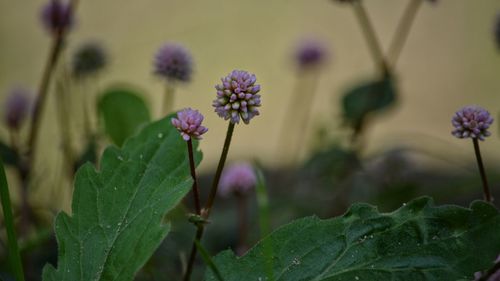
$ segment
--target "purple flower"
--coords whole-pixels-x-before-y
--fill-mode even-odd
[[[477,138],[483,140],[492,134],[487,130],[493,122],[493,119],[490,115],[488,111],[481,107],[477,106],[466,106],[455,113],[452,119],[452,123],[455,128],[451,133],[458,138]]]
[[[177,118],[172,118],[171,121],[172,125],[177,128],[180,133],[182,137],[185,141],[189,141],[191,138],[199,140],[202,139],[201,136],[202,135],[209,130],[205,127],[200,125],[204,118],[202,114],[197,110],[194,110],[190,108],[187,108],[182,110],[177,113]]]
[[[256,76],[245,71],[238,70],[234,70],[225,77],[221,79],[221,84],[215,86],[217,93],[217,97],[213,102],[213,106],[218,115],[226,120],[230,119],[233,124],[238,124],[241,118],[246,125],[249,121],[255,116],[260,114],[257,108],[261,106],[260,95],[256,93],[260,92],[260,85],[255,84],[256,80]]]
[[[496,42],[498,48],[500,48],[500,12],[499,12],[496,17],[494,25],[494,36],[495,44]]]
[[[10,129],[19,129],[21,124],[30,112],[30,100],[29,98],[30,94],[28,90],[21,88],[15,88],[11,90],[11,91],[5,102],[5,113],[4,118],[7,125]]]
[[[73,17],[70,5],[68,2],[63,2],[59,0],[52,0],[42,8],[41,15],[41,19],[44,26],[48,31],[54,34],[59,32],[64,29],[69,28],[73,25]]]
[[[247,163],[237,163],[232,165],[225,169],[222,175],[218,191],[221,196],[226,197],[231,194],[243,194],[249,191],[256,186],[256,177],[253,169],[251,165]]]
[[[324,62],[326,59],[327,52],[326,49],[322,43],[318,41],[309,39],[310,40],[304,40],[300,42],[298,46],[296,51],[295,56],[297,63],[301,68],[305,68],[317,66]]]
[[[106,65],[107,59],[106,53],[100,44],[92,42],[89,42],[79,47],[75,53],[73,57],[73,62],[72,66],[74,75],[78,77],[82,77],[90,75],[97,72],[101,69]]]
[[[192,59],[190,54],[186,48],[179,44],[171,43],[167,43],[160,48],[157,53],[155,57],[154,64],[154,72],[158,75],[169,80],[185,82],[189,81],[191,77],[192,71]]]

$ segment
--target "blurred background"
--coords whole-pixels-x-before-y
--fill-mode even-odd
[[[257,162],[264,169],[272,202],[273,225],[279,225],[299,216],[315,214],[325,217],[341,214],[352,201],[365,201],[380,205],[381,210],[390,210],[419,195],[432,195],[440,203],[458,203],[466,206],[472,200],[481,198],[481,185],[470,140],[460,140],[452,136],[451,117],[459,108],[471,104],[483,105],[496,119],[500,112],[500,51],[494,32],[500,4],[497,0],[468,1],[464,0],[422,1],[399,59],[391,71],[397,94],[394,104],[377,112],[363,128],[361,145],[351,145],[352,128],[345,124],[342,100],[347,92],[361,83],[378,79],[379,73],[351,5],[325,0],[261,0],[245,1],[223,0],[204,1],[198,0],[103,1],[81,1],[76,13],[74,27],[68,36],[60,64],[69,63],[77,47],[86,42],[99,42],[109,56],[107,66],[83,91],[100,92],[113,85],[127,83],[139,90],[150,110],[152,119],[163,117],[161,110],[165,81],[154,75],[153,63],[156,52],[166,42],[180,43],[192,54],[194,69],[192,80],[177,86],[174,109],[197,108],[205,117],[204,125],[210,129],[199,144],[205,158],[199,168],[204,185],[208,185],[220,154],[227,124],[213,112],[212,102],[216,93],[214,86],[233,69],[243,69],[255,74],[261,87],[262,105],[259,116],[247,124],[236,125],[228,162],[246,161]],[[0,1],[0,100],[5,100],[11,88],[18,85],[36,92],[52,39],[40,25],[39,14],[44,1]],[[61,209],[68,211],[71,195],[70,180],[61,181],[60,135],[52,85],[42,123],[38,165],[49,163],[40,173],[40,186],[32,191],[31,200],[51,206],[53,213]],[[385,55],[409,1],[393,0],[363,1]],[[500,197],[500,164],[498,121],[491,127],[492,136],[480,144],[493,193]],[[326,54],[321,67],[312,71],[313,85],[296,62],[297,45],[309,39],[321,42]],[[227,227],[214,227],[207,239],[215,238],[210,250],[217,251],[229,246],[216,243],[221,235],[232,235],[236,230],[230,227],[237,219],[223,210],[234,208],[232,200],[221,199],[221,210],[214,212],[214,221],[225,222]],[[290,106],[296,91],[303,101],[311,100],[308,121],[301,127],[290,112],[299,110]],[[185,225],[178,228],[161,249],[182,248],[182,229],[192,230]],[[8,140],[8,129],[1,126],[0,138]],[[300,138],[298,146],[288,145],[292,139]],[[256,242],[258,234],[249,234],[249,241]],[[9,182],[17,182],[14,174],[9,171]],[[21,129],[21,138],[27,134],[27,125]],[[255,215],[255,202],[252,198],[251,213]],[[14,202],[19,199],[14,191]],[[184,218],[180,209],[178,218]]]

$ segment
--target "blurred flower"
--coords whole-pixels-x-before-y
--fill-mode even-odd
[[[201,136],[202,135],[209,130],[205,127],[200,125],[205,117],[197,110],[194,110],[190,108],[187,108],[182,110],[177,113],[177,118],[172,118],[171,121],[172,125],[177,128],[181,135],[184,140],[187,141],[191,139],[191,138],[199,140],[202,139]]]
[[[325,62],[327,54],[326,48],[324,46],[321,42],[315,40],[307,39],[309,40],[304,40],[299,43],[295,53],[295,58],[299,67],[303,68],[314,67],[319,65]]]
[[[107,62],[107,58],[106,53],[102,46],[94,42],[90,42],[83,45],[78,48],[73,57],[73,62],[72,66],[74,75],[78,77],[82,77],[90,75],[100,70],[105,66]]]
[[[490,136],[491,134],[488,130],[489,126],[493,123],[493,119],[490,115],[488,111],[481,107],[477,106],[466,106],[455,113],[452,119],[452,123],[455,128],[451,133],[458,138],[479,138],[480,140],[484,140],[484,138]]]
[[[30,95],[29,91],[23,88],[15,88],[11,90],[11,91],[5,102],[5,113],[4,118],[7,125],[10,129],[18,129],[22,123],[29,113],[30,109]]]
[[[221,180],[218,191],[221,196],[226,197],[231,194],[243,194],[249,191],[255,187],[256,183],[256,177],[253,168],[250,164],[246,163],[236,163],[226,168],[221,176]]]
[[[217,97],[213,102],[213,106],[218,115],[226,120],[230,119],[233,124],[239,123],[240,117],[246,125],[254,116],[259,115],[258,107],[261,107],[260,95],[256,93],[260,92],[260,85],[255,84],[256,80],[256,76],[245,71],[238,70],[234,70],[225,77],[221,79],[222,83],[215,86],[217,93]]]
[[[190,54],[186,48],[179,44],[171,43],[167,43],[160,48],[156,54],[154,63],[155,73],[160,76],[170,80],[175,80],[185,82],[189,81],[191,77],[192,71],[192,59]]]
[[[59,0],[52,0],[42,8],[41,17],[42,23],[47,30],[52,33],[55,34],[63,29],[72,27],[73,23],[73,17],[70,5],[68,2],[63,2]]]
[[[495,43],[496,43],[498,48],[500,48],[500,11],[495,18],[494,29],[494,35]]]

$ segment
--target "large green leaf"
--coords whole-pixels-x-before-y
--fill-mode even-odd
[[[121,150],[115,147],[108,147],[103,154],[99,171],[95,170],[93,164],[87,163],[77,171],[72,204],[72,217],[63,212],[56,217],[55,229],[59,247],[59,253],[57,269],[48,264],[43,270],[43,281],[63,281],[132,280],[134,275],[152,254],[169,231],[169,226],[160,224],[165,213],[177,205],[190,189],[192,181],[190,177],[186,144],[170,123],[170,116],[147,126],[136,136],[126,141]],[[198,163],[201,158],[201,152],[195,152]]]
[[[126,139],[136,133],[140,126],[150,121],[150,114],[148,108],[143,100],[139,91],[133,89],[129,87],[120,86],[111,88],[104,92],[98,102],[98,112],[106,133],[116,145],[121,146]]]
[[[254,247],[244,257],[238,258],[230,251],[225,251],[215,257],[215,262],[225,280],[270,280],[266,275],[266,261],[271,264],[274,280],[290,281],[297,280],[333,281],[348,280],[384,281],[389,280],[421,281],[472,280],[473,273],[491,266],[491,262],[500,252],[500,215],[497,209],[488,203],[478,201],[473,203],[469,209],[451,205],[436,207],[430,198],[419,198],[391,213],[379,213],[375,207],[365,204],[354,204],[343,217],[324,220],[313,217],[298,220],[277,230]],[[273,249],[273,256],[267,259],[264,255],[264,244]],[[215,280],[211,273],[207,272],[206,280]]]

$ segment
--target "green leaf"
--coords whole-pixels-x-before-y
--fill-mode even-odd
[[[346,121],[350,124],[356,126],[363,121],[363,120],[368,114],[380,111],[386,109],[394,103],[396,99],[396,92],[393,83],[393,79],[389,76],[388,76],[380,80],[371,81],[363,83],[347,91],[347,93],[343,96],[342,101],[343,114]]]
[[[354,204],[346,214],[341,217],[324,220],[313,217],[301,219],[280,228],[251,249],[245,256],[238,258],[230,251],[225,251],[215,257],[215,262],[225,280],[266,280],[263,242],[273,246],[273,269],[275,280],[291,281],[298,280],[318,281],[357,280],[390,280],[421,281],[472,280],[475,272],[489,267],[500,251],[500,215],[496,207],[482,201],[475,201],[469,209],[451,205],[436,207],[430,198],[425,197],[414,200],[392,213],[379,213],[375,207],[367,204]],[[211,273],[207,271],[205,280],[215,280]]]
[[[45,266],[43,273],[43,281],[83,281],[114,280],[125,281],[132,280],[136,272],[141,268],[168,233],[170,226],[160,224],[165,214],[177,205],[190,189],[192,182],[190,177],[186,144],[170,123],[171,115],[159,121],[148,125],[137,135],[127,140],[121,150],[115,147],[108,147],[101,158],[100,171],[96,171],[91,163],[84,164],[77,172],[72,204],[72,216],[62,212],[56,218],[55,229],[59,247],[58,265],[56,270],[50,265]],[[201,152],[194,152],[198,163],[201,158]]]
[[[143,100],[139,91],[121,86],[110,88],[104,92],[98,102],[98,111],[106,133],[116,145],[121,146],[126,139],[136,133],[140,126],[150,121],[150,114],[148,108]]]

